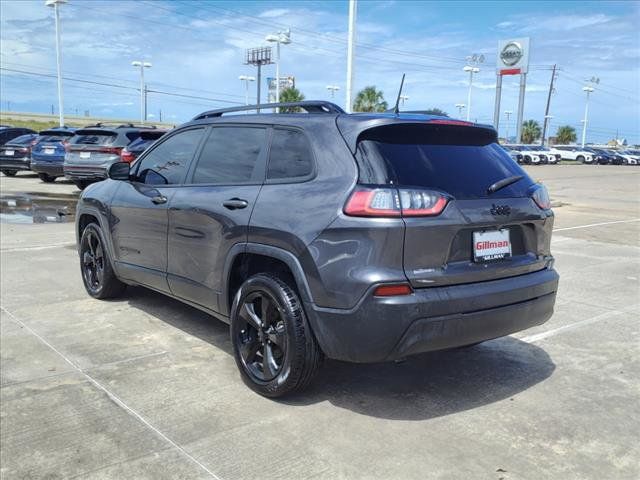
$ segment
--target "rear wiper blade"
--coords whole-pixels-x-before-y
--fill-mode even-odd
[[[488,194],[491,194],[524,178],[524,175],[517,175],[515,176],[507,177],[492,184],[487,190]]]

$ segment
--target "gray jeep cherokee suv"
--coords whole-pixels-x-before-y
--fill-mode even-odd
[[[142,285],[178,299],[229,323],[236,362],[245,382],[260,394],[275,397],[306,387],[325,357],[354,362],[384,362],[417,353],[470,345],[541,324],[552,316],[558,282],[550,250],[553,215],[546,189],[532,180],[499,145],[493,128],[429,115],[391,114],[347,114],[328,101],[281,104],[307,113],[228,115],[242,108],[206,112],[164,136],[133,164],[117,163],[109,169],[109,179],[85,189],[78,204],[77,233],[82,277],[88,294],[99,299],[121,295],[126,285]]]

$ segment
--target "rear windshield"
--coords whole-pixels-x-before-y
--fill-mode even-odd
[[[69,138],[75,134],[73,132],[65,131],[43,131],[39,133],[38,142],[55,142],[62,141]]]
[[[113,143],[117,137],[117,133],[101,130],[78,130],[72,141],[73,144],[91,145],[109,145]]]
[[[22,135],[10,140],[7,144],[18,145],[27,145],[31,143],[31,141],[36,137],[32,134],[28,134],[26,135]]]
[[[360,184],[391,185],[421,187],[443,191],[459,199],[466,199],[490,197],[523,197],[533,182],[524,171],[495,140],[495,133],[489,130],[472,127],[415,125],[396,125],[367,130],[359,138],[356,155],[359,171]],[[499,180],[521,174],[523,179],[490,195],[486,192],[488,187]]]

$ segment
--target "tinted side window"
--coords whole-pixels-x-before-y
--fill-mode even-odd
[[[203,133],[203,128],[184,131],[172,136],[149,153],[139,164],[137,176],[139,181],[149,184],[161,185],[166,184],[177,184],[182,183],[184,176],[195,153]]]
[[[266,129],[262,128],[242,127],[219,127],[213,128],[203,148],[193,175],[192,183],[231,184],[237,184],[262,181],[257,176],[258,171],[257,167],[259,155],[266,141]]]
[[[269,157],[269,162],[267,174],[267,179],[292,179],[309,176],[312,172],[313,168],[312,153],[306,137],[302,132],[293,130],[275,129],[273,135]]]

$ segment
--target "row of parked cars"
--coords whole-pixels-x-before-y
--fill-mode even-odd
[[[17,128],[6,126],[0,127],[0,170],[7,176],[14,176],[20,171],[34,171],[43,182],[54,182],[56,178],[64,176],[75,183],[78,188],[83,189],[91,183],[107,178],[107,171],[111,164],[123,161],[131,163],[147,148],[167,131],[150,126],[137,126],[133,124],[110,125],[100,123],[78,129],[64,127],[54,128],[38,132],[24,128]]]
[[[640,164],[640,150],[631,149],[625,150],[617,150],[598,147],[584,147],[568,145],[557,145],[552,147],[548,147],[537,145],[504,145],[504,147],[515,161],[521,164],[533,165],[542,164],[556,164],[561,160],[570,160],[577,161],[584,164],[605,165],[636,165]]]

